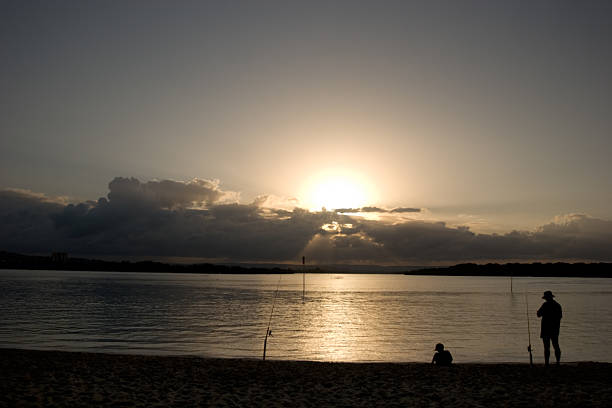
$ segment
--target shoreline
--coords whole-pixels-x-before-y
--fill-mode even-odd
[[[608,380],[612,373],[612,363],[580,362],[548,367],[518,363],[461,363],[448,367],[437,367],[427,363],[375,363],[327,362],[204,358],[193,356],[160,356],[10,349],[0,349],[0,406],[278,406],[320,407],[325,406],[568,406],[612,406],[612,386]]]
[[[520,263],[489,263],[485,264],[465,263],[448,266],[437,266],[427,267],[416,265],[398,265],[394,266],[372,265],[366,269],[352,265],[324,265],[310,264],[306,266],[295,264],[242,264],[196,263],[185,264],[154,261],[114,261],[73,257],[69,257],[67,253],[54,253],[49,256],[29,255],[0,251],[0,269],[25,270],[46,270],[88,272],[126,272],[212,274],[294,274],[303,273],[364,274],[393,274],[413,276],[459,276],[522,277],[566,277],[589,278],[612,278],[612,263],[598,262],[576,262],[572,263],[562,262],[549,262],[543,263],[535,261]]]
[[[150,270],[90,269],[46,268],[9,267],[0,265],[0,271],[6,270],[11,271],[31,271],[54,272],[113,273],[143,273],[177,275],[181,274],[198,275],[289,275],[306,273],[316,275],[316,274],[355,275],[399,275],[421,277],[478,277],[533,278],[564,278],[607,279],[612,278],[612,273],[601,274],[587,273],[583,274],[571,273],[570,274],[558,273],[547,274],[545,273],[522,273],[512,274],[504,273],[500,274],[488,273],[446,271],[445,272],[424,270],[391,272],[353,271],[331,270],[306,270],[304,271],[289,269],[277,271],[268,269],[252,268],[239,268],[242,270],[233,270],[229,272],[209,271],[192,271],[188,270],[180,271]]]

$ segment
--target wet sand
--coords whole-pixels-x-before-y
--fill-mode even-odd
[[[332,363],[275,361],[124,355],[0,349],[0,407],[42,406],[177,407],[213,406],[218,407],[264,406],[269,407],[320,407],[331,406],[356,407],[420,406],[437,407],[544,406],[567,407],[612,406],[612,363],[573,363],[549,367],[514,364],[457,364],[452,367],[437,367],[420,363]]]

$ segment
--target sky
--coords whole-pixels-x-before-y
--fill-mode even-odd
[[[315,263],[431,264],[495,260],[612,260],[612,78],[612,4],[601,1],[400,1],[338,2],[0,1],[0,219],[0,249],[29,253],[66,252],[93,256],[184,257],[243,262],[292,262],[306,254]]]

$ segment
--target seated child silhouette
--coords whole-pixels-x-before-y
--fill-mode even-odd
[[[447,350],[444,349],[444,345],[442,343],[438,343],[435,347],[435,353],[432,360],[432,364],[443,366],[450,366],[453,359],[451,353]]]

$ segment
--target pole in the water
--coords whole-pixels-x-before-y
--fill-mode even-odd
[[[528,327],[528,339],[529,343],[527,349],[529,353],[530,366],[533,366],[532,347],[531,347],[530,326],[529,312],[527,291],[526,293],[525,291],[526,310]]]
[[[305,256],[302,256],[302,261],[303,279],[303,303],[305,300]]]
[[[510,279],[510,288],[512,294],[513,292],[513,277],[511,274]]]

